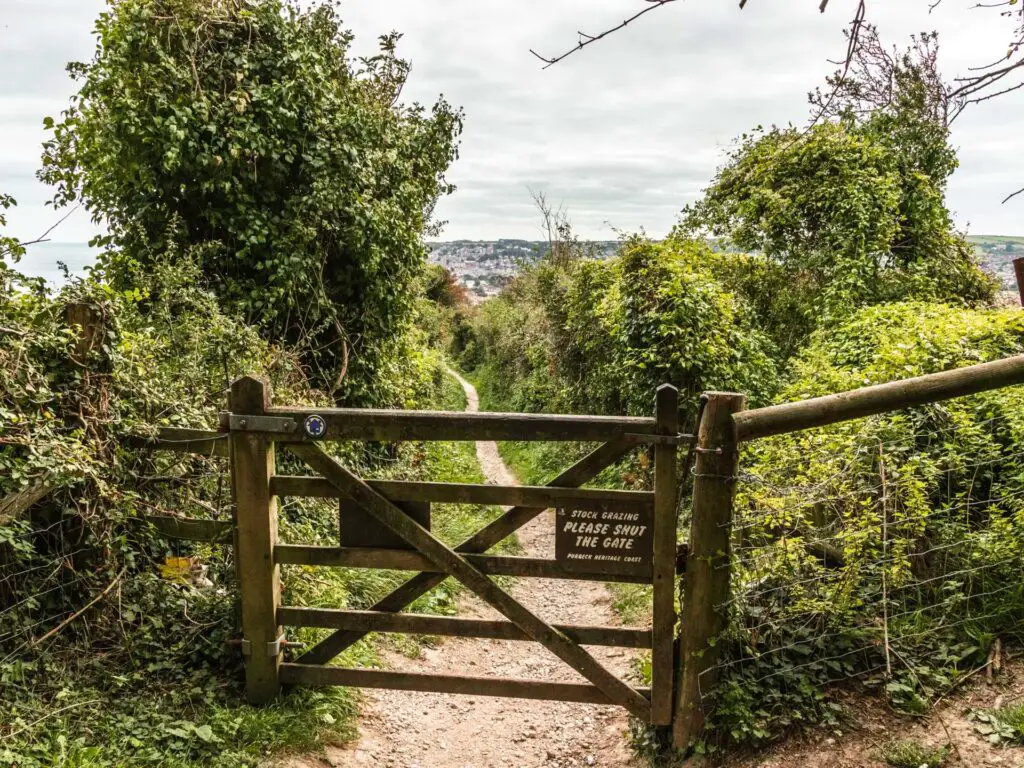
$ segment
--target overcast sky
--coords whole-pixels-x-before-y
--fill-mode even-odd
[[[856,0],[832,0],[825,15],[817,12],[818,0],[752,0],[741,13],[734,0],[685,0],[654,11],[626,29],[545,71],[529,52],[557,53],[574,43],[577,28],[593,33],[614,24],[640,7],[641,0],[343,0],[342,16],[357,35],[356,52],[368,53],[378,35],[394,28],[406,34],[400,51],[414,63],[405,98],[430,103],[441,93],[467,112],[460,158],[449,175],[460,189],[441,204],[437,213],[448,222],[444,239],[540,236],[527,188],[545,190],[550,200],[565,205],[577,230],[585,237],[614,239],[614,229],[666,234],[681,208],[700,194],[735,136],[759,124],[801,122],[807,116],[806,93],[821,82],[843,50],[842,28],[852,15]],[[24,239],[37,236],[60,216],[44,205],[50,191],[35,180],[45,115],[57,116],[73,90],[63,65],[92,55],[92,22],[105,4],[100,0],[0,0],[0,190],[18,197],[19,206],[10,216],[11,233]],[[1024,90],[968,112],[954,126],[962,166],[951,182],[949,198],[960,224],[976,234],[1024,234],[1024,195],[1004,206],[999,200],[1024,183],[1024,153],[1020,152]],[[946,0],[929,15],[930,0],[869,0],[870,16],[888,42],[904,44],[913,31],[940,30],[944,69],[951,75],[1000,56],[1010,31],[993,11],[969,10],[975,0]],[[80,210],[52,235],[55,240],[84,241],[98,230]]]

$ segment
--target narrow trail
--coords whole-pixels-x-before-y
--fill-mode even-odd
[[[363,699],[359,740],[344,748],[328,748],[325,758],[291,765],[373,766],[377,768],[536,768],[574,768],[578,766],[633,766],[625,737],[628,724],[626,712],[618,707],[399,691],[367,690]],[[392,668],[423,672],[526,678],[571,682],[586,682],[578,674],[537,643],[455,638],[423,651],[415,661],[394,654],[385,658]],[[599,583],[533,579],[519,579],[510,590],[514,596],[549,622],[617,625],[607,589]],[[527,556],[554,556],[554,514],[550,510],[519,530],[519,541]],[[477,442],[477,456],[489,484],[515,484],[516,478],[501,458],[495,442]],[[615,648],[590,648],[602,663],[620,675],[631,675],[633,652]],[[501,618],[494,610],[470,594],[460,600],[460,617]],[[466,392],[468,411],[477,411],[480,403],[475,387],[452,370]]]

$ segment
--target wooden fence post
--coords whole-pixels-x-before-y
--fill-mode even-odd
[[[694,476],[691,525],[682,610],[680,663],[676,708],[673,721],[672,744],[678,749],[687,749],[702,730],[705,715],[702,700],[714,683],[714,669],[719,653],[717,642],[726,625],[728,600],[730,593],[730,543],[733,503],[738,465],[738,443],[732,415],[744,409],[745,395],[734,393],[713,392],[705,394],[706,402],[698,430]]]
[[[672,720],[675,612],[675,571],[677,524],[676,444],[656,444],[655,450],[654,487],[655,494],[653,536],[654,544],[653,569],[652,707],[651,722],[655,725],[669,725]],[[679,431],[678,390],[670,384],[663,384],[656,390],[655,417],[659,435],[675,437]]]
[[[245,658],[247,700],[254,704],[268,703],[280,693],[280,645],[281,629],[277,622],[277,609],[280,603],[279,569],[273,555],[277,537],[277,501],[270,491],[270,480],[275,470],[274,443],[264,435],[238,430],[231,433],[232,482],[235,502],[236,543],[235,554],[242,610],[243,653]],[[263,381],[247,376],[234,381],[231,388],[229,407],[233,414],[262,415],[270,405],[269,387]]]

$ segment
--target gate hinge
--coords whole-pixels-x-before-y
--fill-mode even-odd
[[[226,427],[232,431],[240,431],[290,434],[297,431],[298,425],[294,418],[270,416],[237,414],[226,412],[222,412],[219,417],[221,426]]]

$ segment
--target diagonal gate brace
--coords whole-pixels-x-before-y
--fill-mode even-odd
[[[307,462],[310,466],[420,552],[438,568],[452,576],[501,613],[532,639],[541,644],[599,688],[612,703],[620,705],[645,722],[650,721],[651,705],[647,699],[606,669],[583,648],[537,616],[494,583],[491,579],[409,517],[389,500],[339,464],[315,444],[288,445],[289,450]]]
[[[511,508],[455,548],[457,552],[472,554],[483,553],[541,514],[544,509],[517,506]],[[603,444],[546,484],[553,487],[577,487],[586,483],[609,465],[619,460],[636,446],[621,440]],[[399,612],[448,578],[446,573],[422,573],[410,579],[374,604],[369,610],[388,612]],[[297,659],[298,664],[325,664],[366,635],[365,631],[337,630]]]

